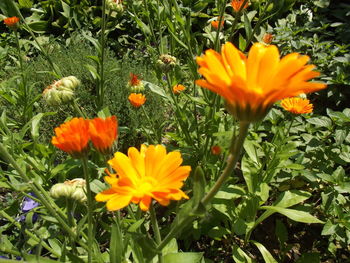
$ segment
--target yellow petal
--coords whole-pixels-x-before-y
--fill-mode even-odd
[[[119,210],[127,206],[131,202],[132,196],[126,195],[115,195],[114,197],[107,202],[106,206],[109,211],[114,211]]]

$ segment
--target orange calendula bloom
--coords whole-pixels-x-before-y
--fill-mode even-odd
[[[60,125],[59,127],[55,128],[55,132],[56,136],[53,136],[51,143],[58,148],[70,154],[75,158],[80,158],[85,154],[88,147],[88,143],[90,138],[89,131],[89,121],[82,118],[75,118],[65,123]]]
[[[228,42],[222,46],[221,54],[213,50],[207,50],[203,56],[197,58],[197,63],[200,65],[199,72],[205,79],[196,80],[196,84],[217,93],[225,99],[227,108],[238,120],[243,121],[252,122],[261,120],[275,102],[284,98],[297,96],[302,93],[308,93],[320,90],[326,88],[326,84],[307,81],[320,75],[320,73],[313,70],[316,66],[307,64],[309,57],[298,53],[291,53],[281,59],[278,49],[275,45],[266,45],[259,43],[255,43],[251,48],[247,57],[232,44]]]
[[[188,177],[191,170],[191,166],[181,166],[183,160],[180,152],[173,152],[167,153],[165,147],[161,145],[152,145],[148,146],[142,145],[140,151],[133,147],[129,148],[127,156],[120,152],[116,152],[113,159],[109,160],[108,162],[116,172],[116,174],[110,174],[104,178],[111,186],[111,188],[97,194],[95,198],[97,202],[107,202],[106,206],[108,210],[113,211],[124,208],[132,202],[139,205],[142,210],[146,212],[149,208],[153,198],[162,205],[167,206],[171,200],[179,200],[183,198],[188,199],[188,196],[180,189],[183,185],[183,181]]]
[[[244,6],[243,8],[242,6],[245,1],[246,0],[232,0],[231,2],[231,6],[232,6],[235,12],[239,12],[242,9],[244,9],[248,7],[248,0]]]
[[[219,25],[219,18],[215,18],[217,19],[211,21],[211,26],[216,29],[218,29]],[[221,29],[224,25],[224,20],[222,17],[221,24]]]
[[[300,97],[295,97],[293,98],[286,98],[281,101],[281,106],[286,110],[294,114],[303,114],[312,113],[313,111],[313,106],[308,99],[298,98]]]
[[[174,86],[173,87],[173,93],[175,94],[179,94],[186,89],[185,86],[181,85],[183,84],[178,84]]]
[[[105,119],[100,118],[96,118],[90,121],[89,126],[89,132],[91,140],[95,148],[100,152],[104,154],[105,154],[109,153],[111,149],[114,142],[117,138],[118,125],[116,116],[112,116]]]
[[[18,25],[18,24],[20,20],[18,17],[15,16],[13,17],[6,18],[3,20],[6,25],[7,26],[12,29],[17,29]]]
[[[215,145],[211,147],[211,151],[213,155],[219,155],[221,152],[221,147],[219,145]]]
[[[138,86],[140,84],[140,80],[136,74],[132,73],[130,73],[130,77],[129,84],[131,86]]]
[[[128,98],[130,103],[135,107],[138,108],[140,107],[145,103],[146,99],[145,95],[144,95],[140,93],[131,93]]]

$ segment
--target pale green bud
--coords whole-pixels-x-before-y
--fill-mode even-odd
[[[57,183],[51,187],[50,193],[52,197],[56,199],[61,197],[65,197],[70,198],[71,194],[72,195],[74,188],[71,187],[71,186],[64,183]]]
[[[177,61],[175,57],[167,54],[162,54],[157,61],[157,63],[160,68],[163,72],[167,72],[171,69],[175,67]]]
[[[119,13],[123,12],[124,8],[123,3],[122,5],[122,0],[106,0],[106,5],[109,10],[114,11]]]

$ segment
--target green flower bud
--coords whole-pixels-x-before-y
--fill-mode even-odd
[[[162,54],[157,61],[157,63],[160,68],[163,72],[167,72],[173,68],[175,67],[177,61],[176,58],[170,55],[166,54]]]
[[[70,197],[74,190],[71,186],[64,183],[57,183],[51,187],[50,193],[53,198],[57,199],[61,197],[65,197],[70,198]]]
[[[124,11],[124,7],[122,3],[122,0],[106,0],[106,5],[109,10],[114,11],[118,13],[120,13]]]
[[[76,178],[72,180],[68,180],[63,183],[59,183],[52,186],[50,193],[52,197],[58,199],[56,198],[64,197],[76,200],[80,202],[84,202],[87,200],[85,188],[86,184],[85,180],[81,178]]]

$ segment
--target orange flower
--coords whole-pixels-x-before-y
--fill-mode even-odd
[[[114,141],[116,140],[117,136],[118,125],[116,116],[112,116],[105,119],[100,118],[96,118],[90,121],[89,126],[89,132],[91,140],[95,148],[100,152],[104,154],[108,154],[110,151],[112,147]]]
[[[217,17],[216,19],[211,21],[211,26],[216,29],[218,29],[219,25],[219,20]],[[224,25],[224,20],[222,17],[221,24],[221,29]]]
[[[211,151],[213,155],[219,155],[221,152],[221,147],[219,145],[215,145],[211,147]]]
[[[130,103],[135,107],[138,108],[142,106],[145,102],[146,101],[146,97],[143,94],[139,93],[131,93],[128,98]]]
[[[82,118],[75,118],[65,123],[60,125],[59,127],[55,128],[55,132],[56,136],[53,136],[51,143],[58,148],[70,154],[75,158],[80,158],[85,154],[88,147],[88,143],[90,138],[89,133],[89,121]]]
[[[140,85],[140,79],[138,79],[138,76],[136,74],[132,73],[130,73],[130,77],[129,84],[131,86],[136,86]]]
[[[281,106],[286,110],[294,114],[303,114],[312,113],[313,111],[313,104],[310,104],[310,100],[297,97],[293,97],[295,98],[286,98],[281,101]]]
[[[262,39],[265,44],[269,44],[273,41],[273,37],[275,37],[271,34],[267,33],[265,33],[263,37],[263,39]]]
[[[7,26],[12,29],[14,30],[17,29],[18,25],[18,24],[20,20],[18,17],[15,16],[13,17],[6,18],[3,20],[6,25]]]
[[[181,85],[182,84],[178,84],[174,86],[173,87],[173,93],[175,94],[179,94],[186,89],[185,86]]]
[[[245,1],[246,0],[232,0],[231,2],[231,6],[232,6],[235,12],[239,12],[242,9],[244,9],[248,7],[248,0],[244,6],[243,8],[242,6]]]
[[[273,45],[267,45],[256,43],[252,46],[247,57],[228,41],[222,48],[221,54],[213,50],[207,50],[202,57],[197,57],[197,62],[200,66],[199,73],[203,75],[205,79],[196,80],[196,84],[217,93],[225,99],[227,108],[238,120],[251,122],[261,120],[276,101],[289,97],[296,96],[302,93],[308,93],[320,90],[326,88],[326,84],[307,81],[320,75],[319,72],[313,71],[315,65],[307,65],[309,57],[294,53],[289,54],[281,59],[277,47]]]
[[[116,172],[116,174],[110,174],[104,178],[111,186],[111,188],[97,194],[95,198],[97,202],[107,202],[106,206],[108,210],[113,211],[124,208],[132,202],[139,205],[143,211],[148,211],[152,198],[159,202],[161,205],[166,206],[170,203],[170,200],[179,200],[183,198],[188,199],[188,196],[180,189],[183,185],[183,181],[188,177],[191,170],[191,166],[180,166],[183,160],[180,152],[173,152],[167,153],[165,147],[161,145],[151,145],[148,147],[142,144],[139,152],[135,147],[130,147],[128,151],[128,156],[120,152],[116,152],[113,159],[109,160],[108,162]]]

